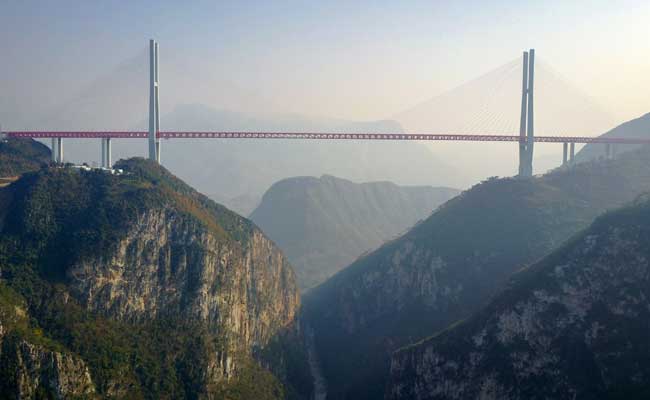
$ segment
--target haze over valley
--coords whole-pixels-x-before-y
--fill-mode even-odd
[[[633,400],[650,398],[650,79],[649,2],[639,0],[579,2],[339,2],[168,2],[104,3],[68,1],[0,4],[0,336],[0,399],[372,400]]]

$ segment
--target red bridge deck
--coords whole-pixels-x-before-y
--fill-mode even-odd
[[[477,135],[455,134],[416,134],[394,133],[344,133],[298,132],[187,132],[165,131],[158,133],[158,137],[166,139],[179,138],[207,138],[230,139],[300,139],[323,140],[412,140],[435,141],[463,141],[486,142],[520,142],[520,135]],[[15,131],[4,133],[9,137],[38,138],[139,138],[143,139],[148,137],[148,132],[138,131]],[[535,142],[542,143],[599,143],[622,144],[650,144],[650,139],[642,138],[615,138],[572,136],[535,136]]]

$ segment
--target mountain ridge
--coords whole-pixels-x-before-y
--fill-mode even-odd
[[[645,339],[650,318],[648,298],[650,270],[648,262],[650,235],[646,225],[650,219],[650,203],[646,197],[633,205],[601,215],[592,224],[542,260],[514,275],[505,289],[474,315],[434,336],[399,350],[392,357],[391,378],[386,391],[386,399],[463,399],[468,398],[499,399],[590,399],[647,398],[650,372],[647,361],[650,352]]]
[[[599,136],[603,138],[621,138],[625,137],[632,138],[650,138],[650,112],[639,117],[623,123],[619,125]],[[584,162],[589,160],[601,158],[606,156],[605,148],[605,144],[586,144],[576,155],[575,162]],[[618,155],[637,149],[643,145],[625,144],[616,144],[613,149]]]
[[[278,181],[265,193],[260,205],[249,217],[283,249],[297,273],[300,286],[305,289],[311,288],[345,266],[364,253],[371,250],[404,231],[420,219],[427,217],[437,206],[460,192],[452,188],[421,186],[400,186],[387,181],[358,183],[326,174],[318,178],[307,176],[289,178]]]
[[[299,351],[301,338],[297,318],[300,302],[293,271],[279,249],[251,222],[208,199],[152,161],[131,158],[115,165],[126,172],[120,175],[62,167],[52,167],[29,173],[0,191],[0,196],[7,198],[1,223],[0,250],[1,284],[16,292],[29,318],[27,327],[6,332],[30,343],[41,338],[58,353],[75,355],[86,363],[97,397],[174,398],[218,397],[276,399],[310,389],[307,376],[302,376],[301,355],[287,345],[293,342]],[[2,383],[15,395],[51,390],[17,370],[17,375]],[[0,363],[14,363],[20,352],[2,352]],[[82,376],[66,375],[70,380],[83,382]],[[287,381],[296,377],[303,380],[294,386]],[[32,383],[26,387],[20,386],[15,379]]]
[[[539,259],[591,222],[601,212],[619,206],[650,189],[650,178],[644,171],[650,163],[650,149],[645,147],[615,160],[599,160],[559,169],[543,176],[528,180],[515,178],[489,179],[449,201],[403,236],[362,257],[307,294],[304,301],[306,319],[314,328],[316,348],[321,359],[331,399],[354,398],[381,398],[387,376],[390,352],[404,345],[417,341],[471,314],[502,286],[512,272]]]

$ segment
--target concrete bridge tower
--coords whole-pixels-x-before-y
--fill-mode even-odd
[[[531,49],[523,54],[523,70],[522,91],[521,106],[519,156],[519,177],[532,177],[533,173],[534,128],[534,77],[535,55],[535,50]]]
[[[151,39],[149,43],[150,65],[150,86],[149,109],[149,129],[148,133],[149,145],[149,159],[160,163],[160,142],[157,135],[160,130],[159,101],[159,74],[158,63],[159,59],[158,52],[159,49],[158,44],[155,40]]]

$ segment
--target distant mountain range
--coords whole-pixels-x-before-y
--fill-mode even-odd
[[[265,193],[261,203],[249,217],[285,252],[296,272],[299,285],[304,289],[312,287],[322,282],[361,255],[403,232],[421,219],[425,218],[439,205],[458,194],[459,190],[443,187],[415,186],[399,186],[389,182],[356,183],[328,175],[320,177],[300,177],[285,179],[276,183]]]

